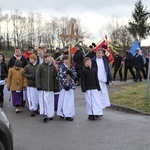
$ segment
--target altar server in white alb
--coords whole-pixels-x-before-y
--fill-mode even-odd
[[[98,80],[96,68],[92,68],[92,63],[90,58],[89,57],[85,57],[83,61],[84,65],[84,69],[82,70],[81,77],[81,86],[82,92],[86,93],[85,94],[86,106],[86,111],[89,116],[88,117],[89,120],[94,120],[103,115],[102,106],[100,99],[100,93],[99,95],[100,87]]]
[[[106,83],[107,84],[109,84],[110,81],[113,85],[114,83],[113,78],[110,72],[109,63],[108,65],[108,61],[105,56],[104,58],[103,55],[104,57],[104,53],[103,49],[99,49],[98,51],[97,49],[96,56],[96,57],[92,59],[92,65],[97,71],[97,73],[99,84],[101,88],[100,94],[100,98],[102,103],[103,108],[109,107],[110,105],[110,101],[108,92],[107,87]]]
[[[27,80],[27,97],[29,108],[29,109],[31,112],[31,117],[34,117],[38,112],[38,107],[39,103],[38,96],[38,92],[36,86],[35,77],[36,79],[36,71],[38,66],[37,63],[37,56],[35,54],[31,54],[29,57],[29,61],[30,63],[26,66],[25,66],[24,70],[23,75]]]
[[[40,113],[42,116],[43,114],[43,122],[47,122],[49,120],[53,120],[54,112],[54,92],[57,86],[56,78],[57,72],[56,74],[56,69],[53,63],[53,59],[51,54],[47,53],[45,53],[44,56],[44,62],[41,64],[40,64],[36,73],[36,84],[38,92],[39,99]]]
[[[65,119],[67,121],[73,121],[73,116],[75,115],[74,98],[74,94],[75,84],[74,80],[77,76],[77,74],[74,67],[71,65],[69,70],[68,67],[69,60],[67,55],[64,55],[62,58],[63,63],[60,67],[58,71],[58,77],[60,84],[60,93],[58,101],[58,106],[57,115],[60,116],[61,119]],[[68,81],[67,79],[67,75],[69,79]]]

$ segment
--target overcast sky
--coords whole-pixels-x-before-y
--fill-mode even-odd
[[[131,16],[135,6],[135,4],[137,0],[0,0],[0,7],[2,10],[2,12],[10,12],[16,9],[20,10],[20,11],[25,13],[28,12],[40,12],[45,15],[50,16],[63,17],[61,16],[77,17],[81,19],[81,23],[86,27],[89,32],[94,33],[95,36],[98,36],[98,32],[100,28],[102,28],[108,21],[109,23],[112,17],[117,18],[123,20],[129,19]],[[150,0],[142,0],[143,5],[150,11]]]

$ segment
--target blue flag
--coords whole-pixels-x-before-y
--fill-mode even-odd
[[[135,54],[135,51],[138,49],[140,49],[139,44],[137,40],[136,39],[133,43],[132,48],[131,46],[130,51],[134,57]]]

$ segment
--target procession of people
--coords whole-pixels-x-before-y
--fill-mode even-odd
[[[116,76],[117,72],[119,72],[119,79],[121,82],[127,80],[127,73],[129,69],[130,71],[134,82],[142,81],[142,76],[140,72],[144,72],[143,77],[146,80],[148,71],[146,67],[145,67],[149,60],[149,55],[145,56],[146,64],[138,48],[134,57],[129,50],[126,50],[125,56],[121,56],[117,51],[114,56],[114,61],[112,66],[115,70],[111,73],[110,69],[110,65],[107,57],[103,48],[98,49],[95,53],[94,49],[97,45],[93,42],[87,49],[87,54],[83,53],[81,45],[77,44],[75,46],[76,50],[74,54],[70,56],[69,47],[65,46],[62,51],[58,46],[56,49],[54,55],[51,54],[45,51],[45,48],[41,47],[37,48],[36,54],[33,47],[29,47],[28,51],[23,54],[20,47],[15,47],[14,54],[9,60],[6,65],[4,54],[0,53],[0,107],[4,107],[4,86],[6,86],[8,91],[10,91],[11,95],[9,99],[11,100],[17,114],[21,112],[23,107],[27,106],[31,112],[31,118],[39,114],[43,117],[43,122],[54,119],[55,114],[58,115],[61,120],[72,121],[74,120],[75,112],[75,102],[74,91],[77,86],[81,86],[81,89],[85,96],[86,107],[86,111],[89,120],[96,120],[103,116],[103,110],[111,105],[107,88],[107,85],[111,84],[115,84]],[[124,68],[124,77],[122,72]]]

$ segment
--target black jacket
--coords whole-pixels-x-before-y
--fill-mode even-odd
[[[88,52],[86,56],[87,57],[91,58],[91,59],[95,57],[96,55],[96,54],[93,50],[92,52]]]
[[[144,63],[143,59],[141,55],[135,55],[134,58],[134,67],[137,68],[142,69],[144,67]]]
[[[0,63],[0,80],[5,80],[3,79],[7,78],[8,72],[5,61],[5,59],[4,55],[0,53],[0,55],[4,56],[3,57],[3,62]]]
[[[75,68],[82,68],[83,66],[83,52],[80,50],[79,50],[75,52],[73,58],[73,62],[76,63]]]
[[[134,59],[134,57],[133,56],[130,52],[125,54],[127,55],[123,58],[126,58],[124,59],[125,65],[125,67],[133,67]]]
[[[81,86],[82,92],[87,92],[85,91],[95,89],[100,90],[100,87],[97,75],[97,72],[95,68],[84,67],[81,73]]]
[[[115,70],[118,70],[120,68],[122,60],[122,57],[120,56],[115,56],[114,59],[114,63],[113,61],[112,68],[113,66]]]
[[[7,68],[8,66],[8,69],[14,66],[16,59],[16,57],[14,56],[9,60],[8,64]],[[27,64],[28,63],[27,59],[23,56],[21,56],[20,60],[22,63],[22,67],[24,68]]]

